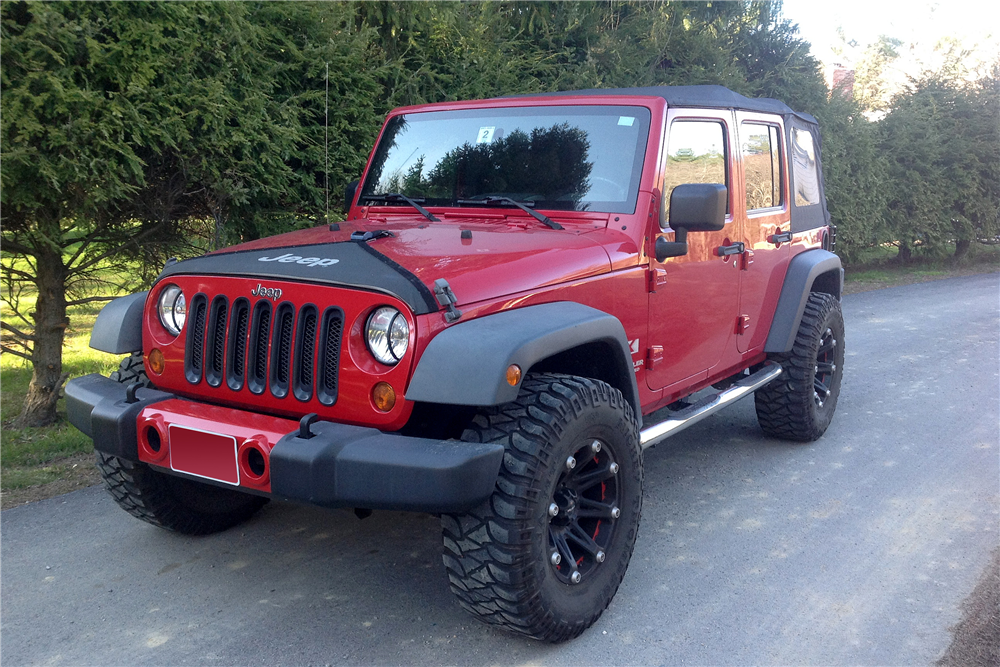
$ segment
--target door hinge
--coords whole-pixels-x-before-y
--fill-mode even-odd
[[[743,335],[749,328],[751,319],[749,315],[743,314],[738,316],[736,327],[736,335]]]
[[[666,269],[654,267],[652,267],[648,274],[648,291],[651,293],[655,293],[658,286],[665,285],[667,282],[667,273]]]
[[[646,362],[646,368],[650,369],[654,367],[659,363],[663,361],[663,346],[652,346],[647,349]]]
[[[748,270],[753,263],[754,253],[752,249],[747,249],[740,255],[740,266],[741,270]]]

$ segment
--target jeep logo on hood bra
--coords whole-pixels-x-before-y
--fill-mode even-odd
[[[318,267],[329,266],[338,263],[339,259],[330,258],[304,257],[287,253],[283,255],[275,257],[262,257],[258,258],[258,262],[268,262],[291,263],[306,265],[313,267]]]

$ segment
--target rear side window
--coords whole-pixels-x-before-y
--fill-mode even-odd
[[[742,123],[741,128],[741,146],[746,185],[746,208],[748,212],[766,208],[778,207],[783,204],[781,189],[781,165],[780,138],[778,128],[770,125],[750,123]]]
[[[820,195],[816,156],[812,134],[806,130],[793,128],[791,133],[792,141],[792,149],[793,177],[795,193],[795,205],[799,207],[820,204]]]
[[[670,196],[674,188],[681,184],[694,183],[720,183],[729,187],[727,168],[727,147],[725,126],[719,121],[677,120],[670,126],[663,191],[664,211],[662,218],[664,225],[669,218]],[[727,206],[727,212],[732,207]]]

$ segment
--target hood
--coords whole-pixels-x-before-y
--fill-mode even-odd
[[[306,281],[385,292],[401,298],[419,315],[440,310],[432,292],[435,280],[447,279],[460,305],[597,275],[610,271],[610,258],[604,248],[587,234],[596,227],[567,225],[564,230],[552,230],[524,222],[510,223],[502,218],[487,220],[472,218],[433,223],[419,217],[419,221],[352,221],[333,225],[333,232],[327,225],[250,242],[168,266],[159,278],[179,274],[215,274]],[[351,240],[352,233],[377,232],[370,240]]]

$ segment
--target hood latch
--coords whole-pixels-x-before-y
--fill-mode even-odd
[[[461,311],[456,308],[457,299],[446,279],[437,279],[434,284],[434,294],[440,305],[446,309],[444,316],[447,322],[453,322],[458,320],[462,315]]]

